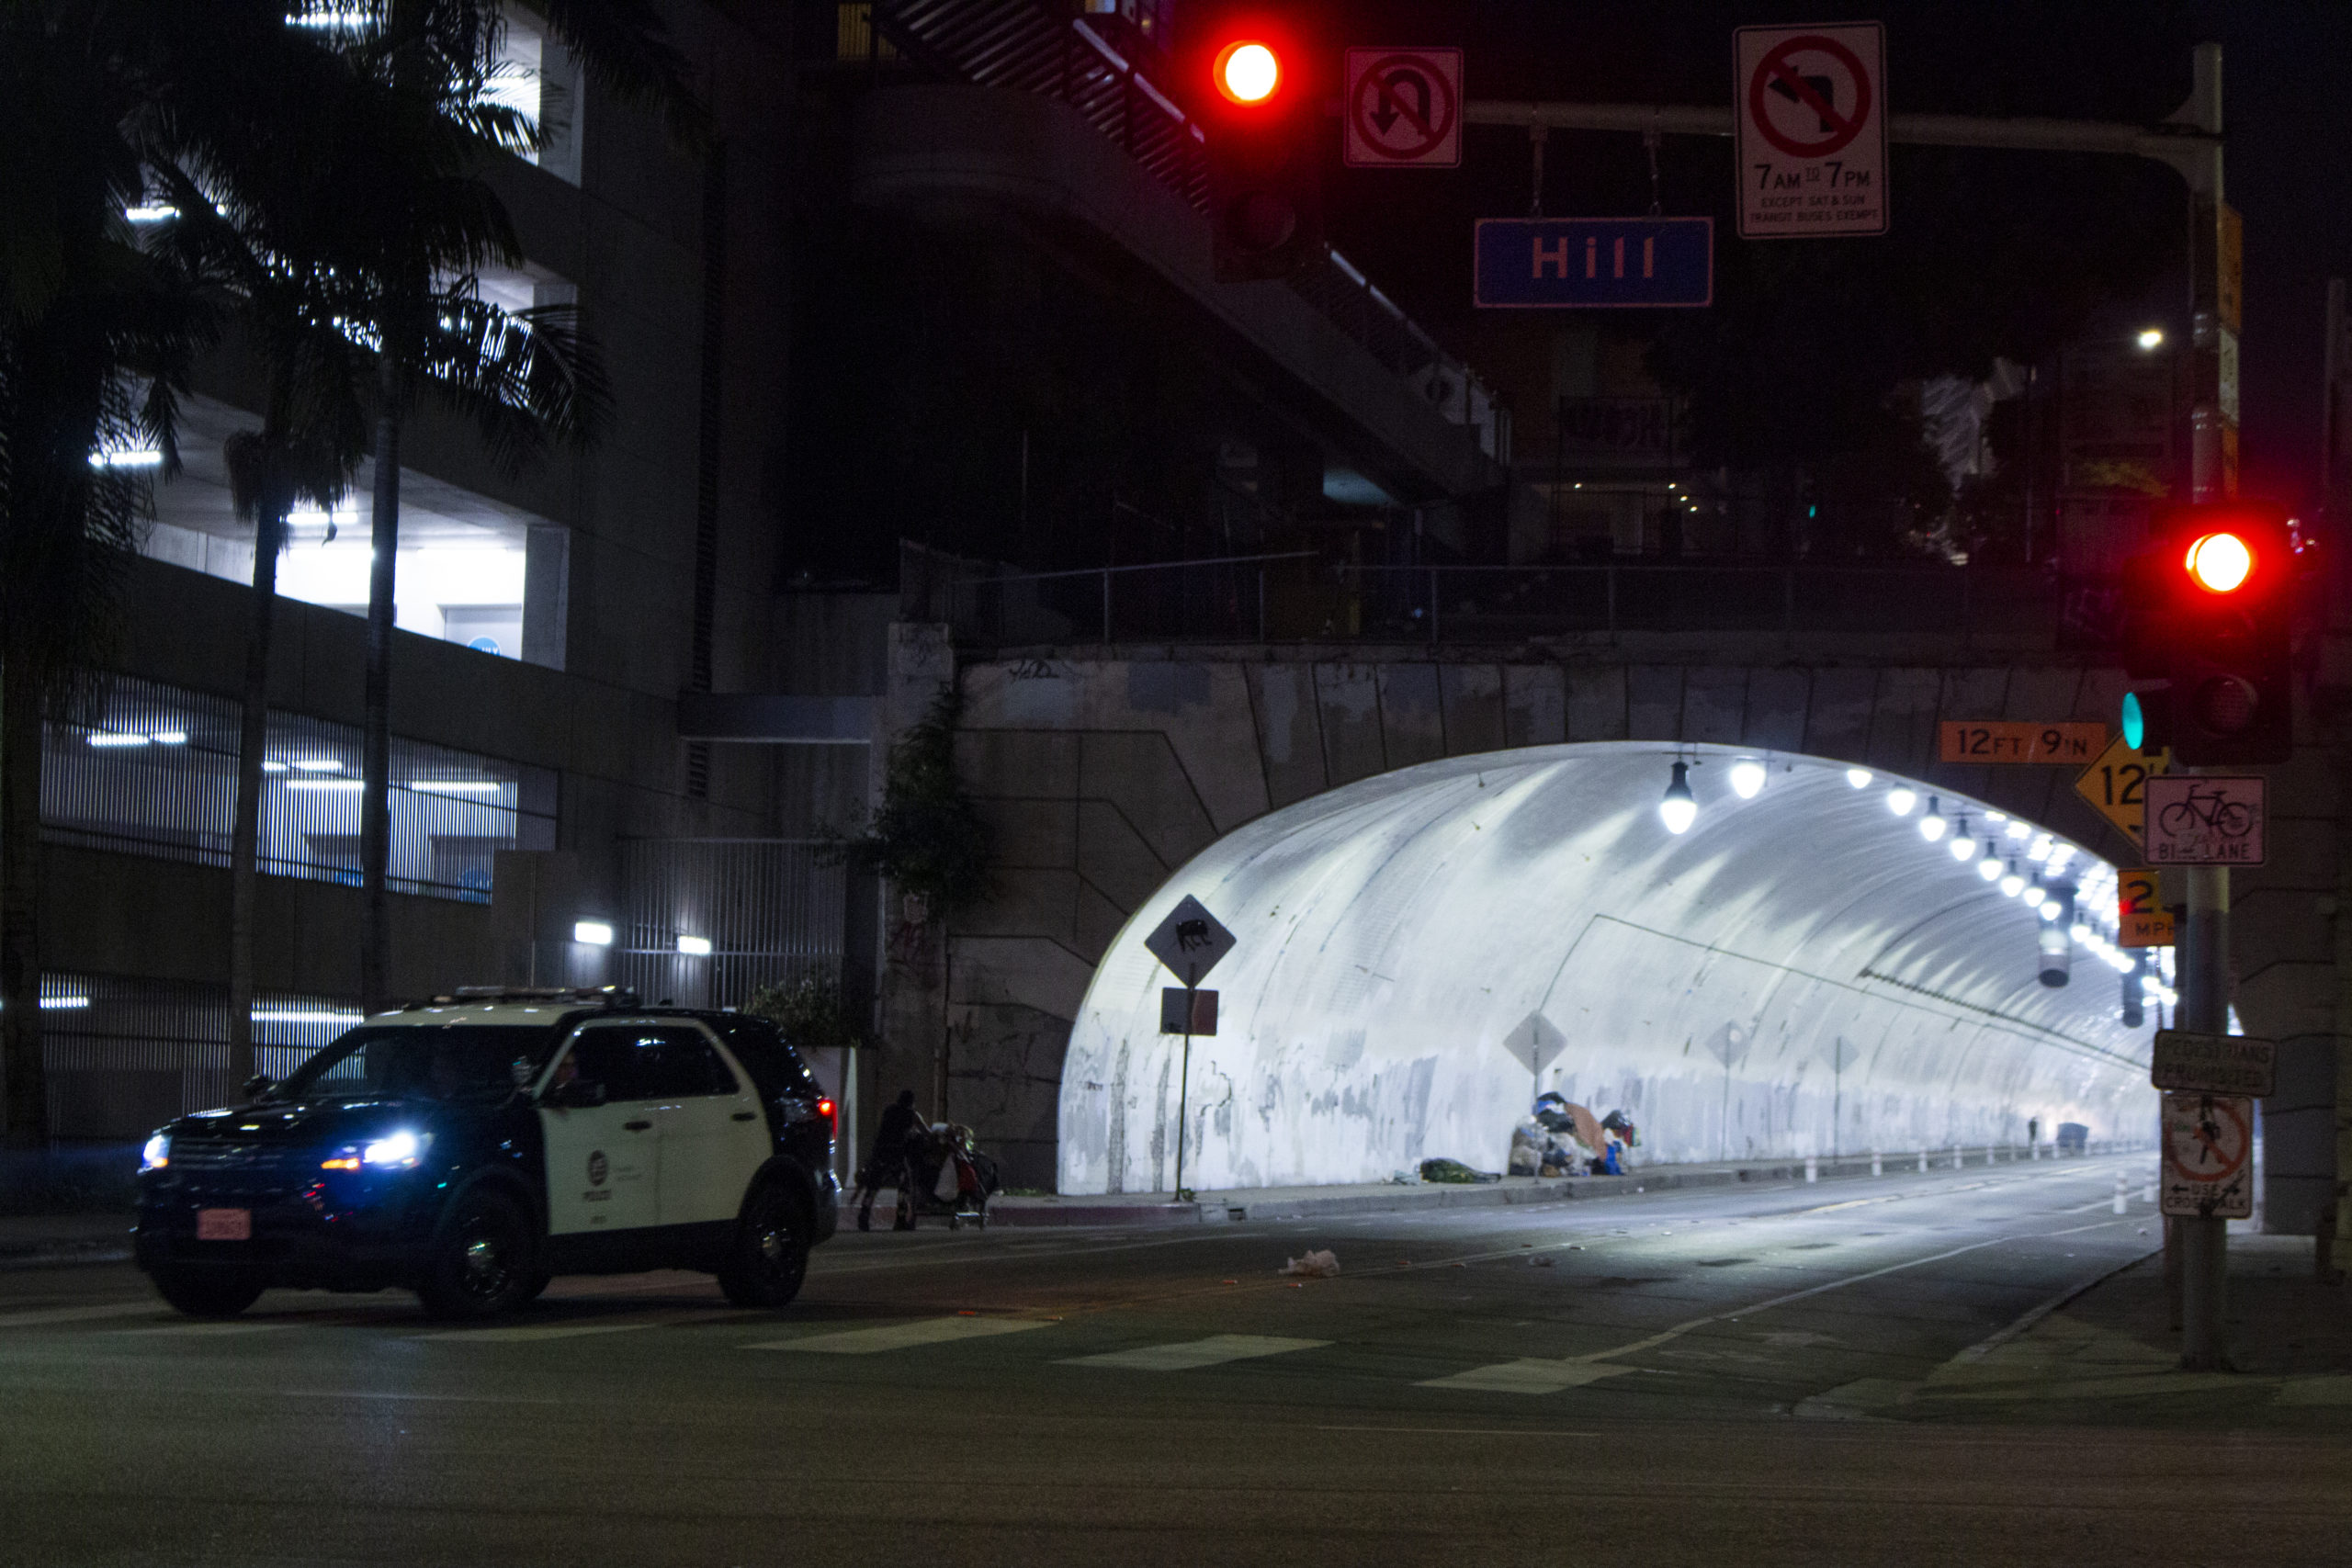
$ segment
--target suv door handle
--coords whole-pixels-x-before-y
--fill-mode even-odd
[[[652,1124],[650,1121],[637,1120],[623,1123],[624,1129],[632,1132],[640,1132],[650,1129]]]
[[[758,1119],[757,1113],[751,1111],[738,1111],[733,1113],[731,1119],[737,1122],[752,1122]]]

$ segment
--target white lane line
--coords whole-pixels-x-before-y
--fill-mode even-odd
[[[1322,1348],[1332,1342],[1327,1340],[1230,1334],[1214,1336],[1197,1340],[1143,1347],[1133,1349],[1064,1359],[1060,1364],[1112,1367],[1127,1370],[1160,1372],[1185,1371],[1239,1360]]]
[[[1416,1386],[1528,1394],[1547,1394],[1637,1371],[1632,1367],[1600,1364],[1587,1359],[1523,1359],[1465,1371],[1442,1378],[1422,1381]]]
[[[1544,1393],[1594,1381],[1590,1376],[1570,1376],[1571,1370],[1588,1369],[1600,1362],[1653,1348],[1711,1324],[1731,1321],[1897,1272],[1934,1263],[2020,1238],[2013,1236],[1998,1237],[1842,1278],[1735,1310],[1688,1320],[1646,1337],[1604,1350],[1560,1359],[1524,1359],[1421,1382],[1417,1387],[1487,1388],[1498,1392]]]
[[[0,1315],[0,1328],[44,1326],[48,1325],[141,1315],[159,1315],[169,1310],[158,1300],[140,1303],[30,1311]]]
[[[109,1335],[119,1337],[214,1337],[280,1331],[307,1326],[307,1321],[240,1320],[236,1321],[190,1322],[143,1328],[110,1330]]]
[[[864,1329],[840,1331],[791,1339],[762,1342],[745,1346],[744,1349],[801,1351],[837,1354],[870,1354],[1015,1333],[1050,1326],[1048,1320],[956,1315]]]

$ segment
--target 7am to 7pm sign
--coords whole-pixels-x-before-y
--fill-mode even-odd
[[[1554,219],[1484,219],[1476,225],[1475,304],[1487,308],[1696,308],[1712,304],[1713,222],[1710,218]]]

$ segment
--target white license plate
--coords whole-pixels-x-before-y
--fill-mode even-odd
[[[201,1241],[248,1241],[252,1239],[252,1218],[250,1210],[243,1208],[207,1208],[198,1210],[197,1215],[197,1235]]]

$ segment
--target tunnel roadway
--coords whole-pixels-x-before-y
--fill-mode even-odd
[[[161,1309],[129,1266],[19,1268],[0,1274],[0,1562],[223,1564],[1012,1562],[1713,1563],[2234,1561],[2177,1554],[2185,1501],[2214,1540],[2261,1540],[2264,1562],[2338,1562],[2352,1525],[2352,1421],[2327,1392],[2171,1371],[2169,1350],[2073,1322],[2063,1298],[2149,1253],[2157,1224],[2141,1196],[2146,1155],[1794,1186],[1690,1190],[1533,1207],[1139,1231],[848,1234],[820,1251],[802,1301],[782,1315],[741,1314],[694,1275],[562,1280],[527,1314],[458,1330],[424,1319],[409,1297],[274,1292],[232,1324],[190,1324]],[[1286,1279],[1284,1259],[1323,1247],[1339,1258],[1336,1279]],[[2127,1213],[2110,1213],[2116,1173],[2132,1179]]]

